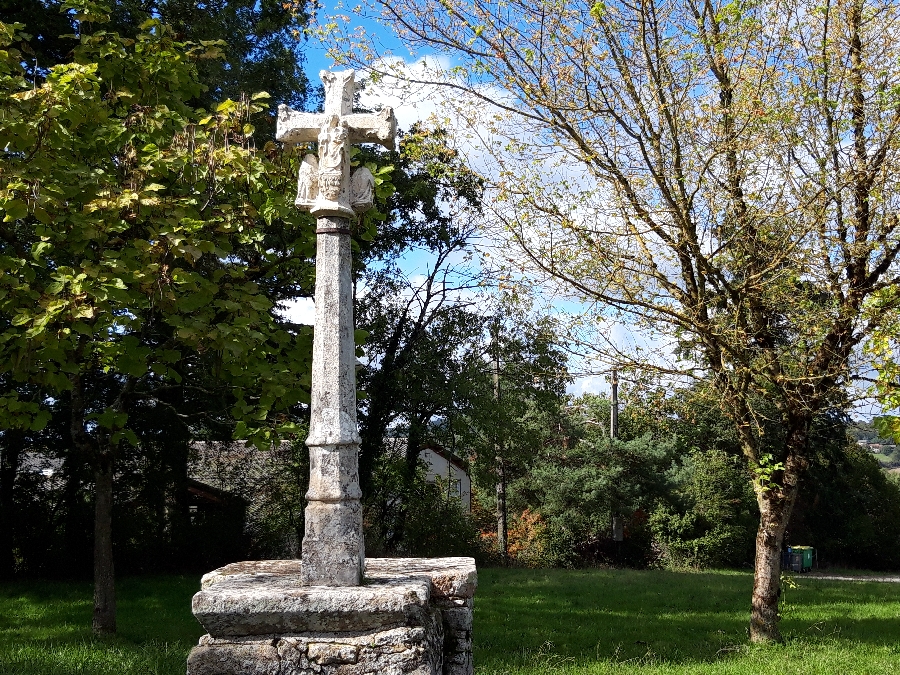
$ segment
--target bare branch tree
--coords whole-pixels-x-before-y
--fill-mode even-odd
[[[780,550],[804,469],[811,421],[824,407],[841,403],[857,351],[897,305],[898,201],[900,98],[900,6],[889,0],[778,0],[747,2],[712,0],[625,0],[593,1],[511,0],[500,5],[478,0],[375,0],[373,4],[409,45],[449,55],[454,71],[414,81],[444,85],[475,99],[480,114],[489,103],[496,118],[488,130],[506,141],[490,147],[497,169],[492,214],[519,253],[508,258],[525,273],[548,277],[601,309],[597,319],[613,317],[667,334],[685,363],[712,378],[724,408],[737,429],[750,468],[765,479],[753,481],[760,510],[750,632],[753,641],[779,640],[778,618]],[[762,453],[760,420],[765,416],[757,401],[776,411],[781,434],[775,458]],[[346,42],[348,59],[370,57],[365,43]],[[881,312],[864,312],[877,296]]]

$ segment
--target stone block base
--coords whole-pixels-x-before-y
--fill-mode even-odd
[[[478,580],[472,558],[445,558],[441,559],[368,559],[363,586],[345,587],[300,586],[301,561],[263,561],[234,563],[203,576],[201,591],[193,598],[192,609],[208,632],[189,655],[187,675],[469,675],[473,672],[471,639],[473,599]]]
[[[188,675],[367,675],[376,673],[386,675],[433,675],[442,671],[442,642],[440,619],[437,615],[430,625],[412,628],[408,627],[358,633],[311,633],[303,635],[277,635],[240,638],[213,638],[206,634],[192,651],[188,660]]]

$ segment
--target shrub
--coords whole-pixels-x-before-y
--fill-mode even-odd
[[[403,457],[383,456],[375,467],[372,492],[364,497],[364,518],[366,553],[370,556],[472,556],[483,558],[484,548],[478,531],[472,519],[461,509],[458,501],[447,497],[445,489],[426,480],[425,465],[420,463],[411,474]]]
[[[718,567],[739,566],[752,561],[758,512],[742,458],[730,455],[721,450],[693,451],[675,474],[676,489],[671,499],[660,503],[650,516],[649,525],[655,543],[659,550],[661,564],[677,567]]]

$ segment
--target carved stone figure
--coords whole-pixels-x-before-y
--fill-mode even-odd
[[[351,178],[350,195],[351,205],[355,212],[360,213],[364,212],[372,207],[374,203],[374,178],[370,170],[365,167],[360,167],[353,172]]]
[[[307,154],[303,159],[298,174],[297,195],[295,201],[295,205],[303,210],[309,210],[313,205],[318,192],[318,175],[319,171],[317,158],[311,154]]]
[[[396,120],[391,109],[387,108],[374,114],[352,114],[354,72],[329,73],[324,70],[320,75],[325,85],[325,111],[320,114],[295,112],[286,106],[279,106],[276,139],[288,143],[319,143],[319,154],[314,182],[307,176],[298,176],[298,195],[296,203],[299,208],[309,210],[316,216],[350,217],[372,206],[371,177],[358,176],[358,188],[352,186],[348,148],[351,143],[378,143],[392,150],[396,133]],[[309,172],[313,165],[305,160],[300,173]],[[302,199],[300,192],[305,191]]]
[[[319,135],[320,170],[340,170],[344,161],[344,154],[346,150],[346,143],[349,137],[349,129],[346,121],[340,119],[339,115],[332,115],[329,119],[327,125],[322,128]]]

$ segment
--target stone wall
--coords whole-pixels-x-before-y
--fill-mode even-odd
[[[195,595],[192,606],[195,615],[209,632],[192,651],[188,661],[188,675],[441,675],[472,675],[472,615],[477,576],[472,558],[446,558],[438,559],[368,559],[364,583],[355,587],[300,586],[300,561],[264,561],[236,563],[204,575],[200,592]]]

